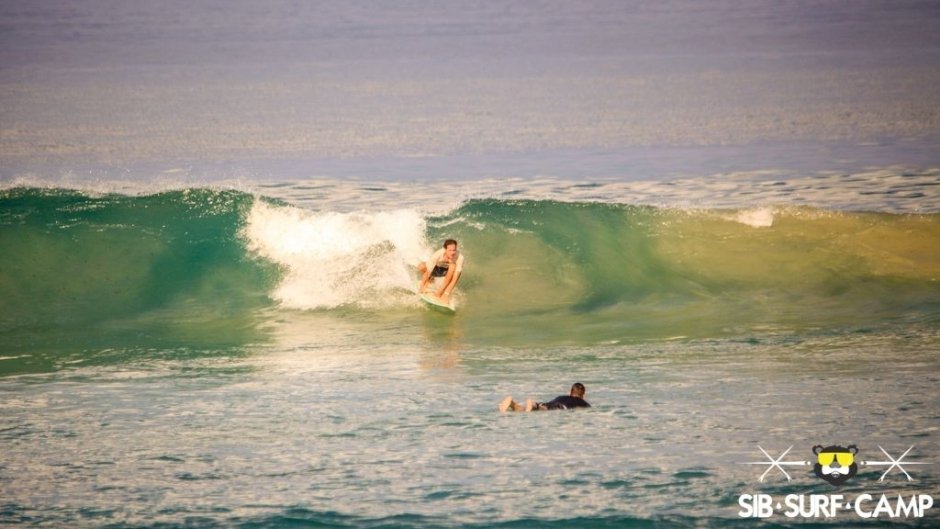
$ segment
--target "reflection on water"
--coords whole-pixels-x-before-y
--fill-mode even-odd
[[[422,369],[430,370],[437,369],[451,369],[457,367],[461,353],[465,349],[464,338],[464,330],[462,326],[462,319],[459,312],[453,315],[427,310],[422,316],[422,328],[425,345],[425,350],[421,357],[420,365]]]

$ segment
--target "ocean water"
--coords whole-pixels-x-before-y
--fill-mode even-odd
[[[931,213],[825,209],[806,205],[697,209],[631,203],[620,184],[528,186],[535,198],[480,195],[445,210],[425,211],[396,200],[399,192],[427,204],[437,189],[336,183],[266,185],[263,192],[200,188],[136,194],[16,187],[2,192],[2,408],[4,524],[39,526],[435,527],[546,526],[722,526],[739,522],[740,494],[826,494],[833,488],[804,469],[758,482],[763,469],[739,464],[762,460],[759,447],[780,452],[791,446],[807,461],[815,444],[856,443],[867,457],[914,448],[912,460],[930,462],[937,451],[940,237],[936,173],[877,178],[893,185],[880,191]],[[427,310],[414,296],[414,262],[447,235],[457,237],[468,258],[454,317]],[[499,415],[495,404],[506,394],[546,400],[577,380],[587,384],[591,411]],[[866,469],[842,493],[937,494],[940,485],[932,468],[915,467],[911,483],[897,471],[879,483],[880,469]],[[937,515],[883,522],[925,525]],[[336,203],[317,209],[317,194],[326,191]],[[879,191],[860,175],[859,194]],[[600,193],[605,200],[584,200],[583,192]],[[847,511],[838,523],[862,521]]]
[[[934,2],[635,2],[442,3],[168,2],[155,6],[102,2],[41,2],[0,5],[0,496],[0,527],[420,527],[933,527],[940,521],[940,121],[938,10]],[[467,257],[453,316],[430,310],[415,297],[415,264],[452,236]],[[590,410],[500,414],[496,405],[504,396],[550,400],[577,381],[586,384]],[[814,474],[815,447],[855,445],[857,474],[834,486]],[[779,503],[765,519],[748,513],[754,494]],[[932,507],[895,509],[898,499]],[[830,501],[851,502],[853,507],[827,510]]]

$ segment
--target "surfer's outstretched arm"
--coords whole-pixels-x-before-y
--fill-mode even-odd
[[[449,298],[459,279],[461,273],[454,270],[454,267],[451,267],[443,281],[444,287],[437,292],[439,298],[446,303],[449,303]]]

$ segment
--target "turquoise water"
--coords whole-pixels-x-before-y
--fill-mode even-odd
[[[473,199],[444,214],[423,215],[414,209],[359,212],[313,211],[242,192],[190,188],[142,196],[84,194],[76,191],[17,188],[2,192],[2,312],[3,350],[14,355],[0,364],[3,373],[52,369],[64,352],[118,344],[144,348],[182,344],[210,347],[265,342],[283,310],[309,311],[327,318],[370,318],[398,326],[417,312],[413,286],[414,266],[439,240],[456,236],[476,269],[463,280],[458,299],[463,342],[492,346],[539,346],[612,344],[651,341],[748,337],[752,335],[881,330],[898,325],[931,326],[937,324],[940,265],[935,249],[940,246],[939,215],[827,211],[809,207],[694,210],[609,203],[538,200]]]
[[[284,184],[275,196],[209,187],[136,194],[17,187],[0,193],[0,333],[0,439],[2,443],[0,520],[6,525],[97,527],[718,527],[759,523],[739,516],[741,494],[831,494],[836,491],[805,466],[759,479],[767,467],[743,465],[792,448],[790,460],[812,460],[814,444],[857,444],[861,460],[882,461],[880,446],[896,457],[912,446],[909,461],[937,461],[937,412],[940,218],[936,214],[838,210],[796,205],[702,209],[585,200],[563,189],[539,198],[467,198],[448,209],[409,208],[379,184],[368,186],[373,208],[353,207],[361,190],[336,184],[349,200],[323,209],[300,184]],[[468,262],[454,317],[427,310],[412,293],[414,262],[446,235],[458,238]],[[932,466],[910,466],[913,482],[896,470],[879,482],[883,467],[864,468],[839,494],[940,495],[940,481]],[[585,382],[593,409],[567,413],[499,414],[495,405],[504,395],[545,400],[564,393],[572,381]],[[923,517],[864,520],[848,510],[818,524],[928,526],[937,520],[934,508]],[[781,511],[771,523],[802,525],[814,518],[786,518]]]

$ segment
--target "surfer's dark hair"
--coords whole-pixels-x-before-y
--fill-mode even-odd
[[[586,390],[585,386],[581,383],[577,382],[572,385],[570,395],[583,398],[584,394],[585,394]]]
[[[456,246],[458,245],[457,241],[454,239],[448,239],[444,241],[443,246],[445,249],[451,244],[452,244]]]

